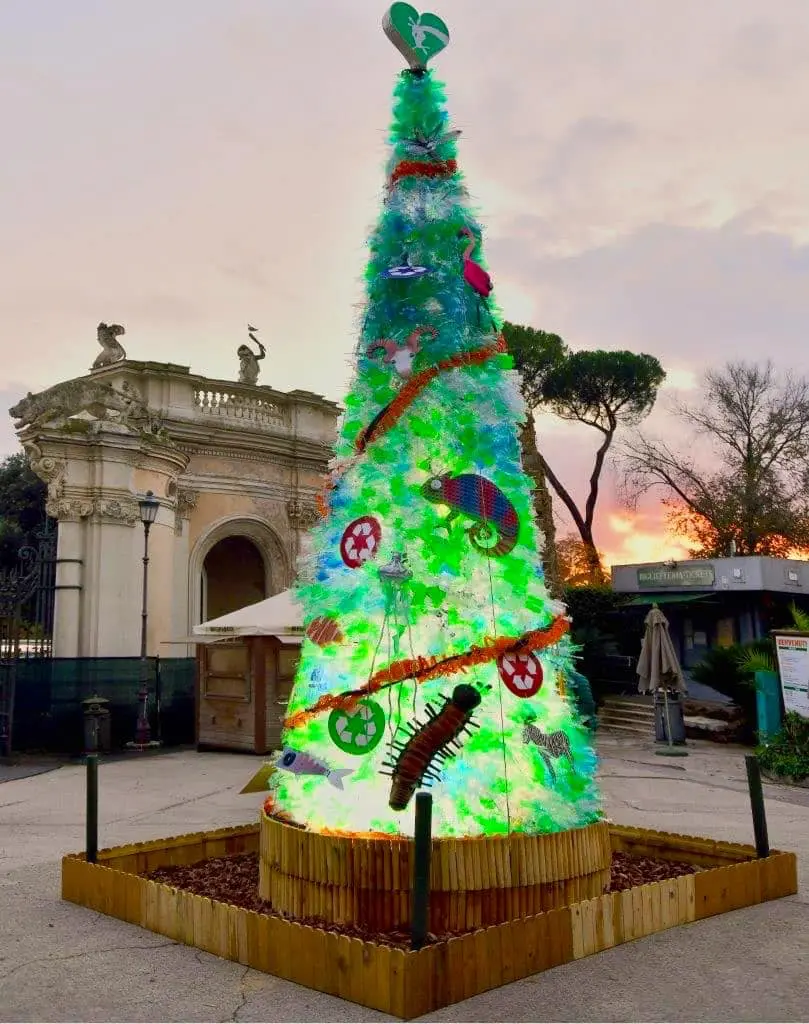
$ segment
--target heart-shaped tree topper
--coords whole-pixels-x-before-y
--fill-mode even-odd
[[[383,30],[392,43],[402,54],[412,69],[424,69],[428,61],[446,47],[449,42],[449,31],[445,23],[433,13],[420,13],[408,3],[396,2],[391,6],[383,19]]]

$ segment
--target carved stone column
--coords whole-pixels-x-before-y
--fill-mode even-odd
[[[128,494],[100,497],[85,493],[71,495],[69,491],[62,497],[48,502],[47,512],[59,521],[57,560],[57,587],[54,620],[54,655],[58,657],[117,656],[133,654],[137,622],[130,596],[137,578],[137,544],[135,527],[140,520],[136,498]]]
[[[317,508],[313,500],[308,500],[297,497],[287,501],[287,513],[290,524],[295,532],[295,554],[296,558],[306,553],[306,534],[319,519]]]
[[[183,487],[178,487],[176,491],[175,500],[175,508],[174,531],[176,536],[182,536],[184,523],[188,522],[197,504],[199,497],[199,493],[195,490]]]
[[[54,620],[54,654],[58,657],[137,657],[139,648],[143,537],[137,498],[149,489],[161,498],[161,508],[150,537],[149,654],[157,653],[169,621],[172,604],[174,530],[171,502],[166,495],[169,483],[187,466],[187,457],[149,431],[137,432],[121,424],[101,420],[74,424],[27,428],[22,437],[32,467],[48,484],[47,513],[59,522]]]

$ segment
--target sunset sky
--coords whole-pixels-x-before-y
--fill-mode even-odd
[[[0,226],[1,407],[5,409],[23,393],[87,371],[96,354],[95,328],[100,319],[124,323],[129,357],[182,363],[207,376],[233,378],[247,321],[257,325],[270,350],[261,381],[283,390],[303,387],[340,401],[348,379],[366,236],[379,207],[391,91],[403,61],[380,31],[385,0],[3,0],[0,4]],[[665,399],[694,389],[704,369],[732,358],[763,359],[809,372],[809,11],[807,0],[498,0],[432,0],[429,7],[448,21],[453,42],[437,63],[461,137],[460,160],[487,232],[485,251],[506,317],[559,333],[575,348],[627,348],[657,355],[671,376],[648,429],[670,432]],[[651,499],[634,516],[623,510],[608,479],[596,540],[612,562],[664,558],[683,553],[663,537],[659,506]],[[597,435],[542,417],[541,446],[565,482],[580,496]],[[0,416],[0,452],[15,450],[10,421]]]

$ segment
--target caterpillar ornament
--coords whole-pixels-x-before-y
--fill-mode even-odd
[[[400,811],[405,809],[419,786],[426,782],[438,781],[440,774],[440,766],[446,759],[455,755],[461,746],[459,736],[477,725],[471,721],[471,716],[481,701],[481,695],[475,687],[467,684],[459,684],[437,712],[431,704],[427,704],[428,721],[421,726],[417,721],[412,725],[410,738],[403,744],[393,744],[400,753],[394,762],[386,762],[386,767],[391,768],[392,781],[389,804],[393,810]]]

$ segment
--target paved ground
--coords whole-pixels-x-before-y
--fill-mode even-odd
[[[0,759],[0,783],[19,780],[54,770],[64,764],[64,759],[44,757],[16,757],[12,759]]]
[[[384,1015],[261,974],[59,900],[59,856],[83,848],[83,768],[73,765],[0,785],[0,1021],[385,1021]],[[653,936],[485,994],[424,1018],[440,1021],[801,1021],[809,1016],[809,897],[804,894]],[[614,821],[739,841],[752,841],[742,750],[696,744],[683,760],[655,757],[650,747],[605,735],[600,738],[601,770],[607,810]],[[185,752],[101,765],[101,845],[115,845],[254,820],[261,798],[236,794],[259,764],[255,757]],[[799,852],[804,872],[809,864],[809,791],[766,786],[771,845]]]

